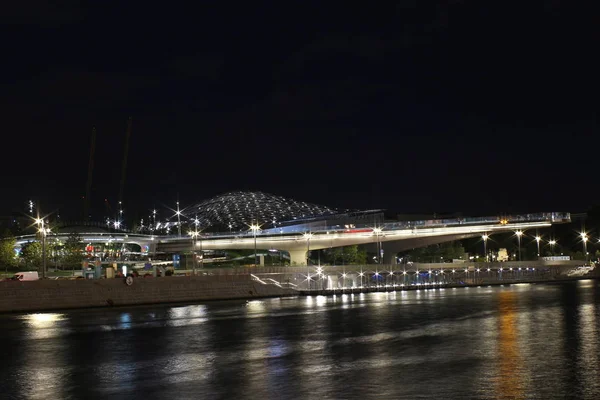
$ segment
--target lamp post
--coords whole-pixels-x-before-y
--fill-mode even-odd
[[[586,264],[588,260],[587,257],[587,245],[588,237],[586,233],[584,232],[583,231],[580,235],[582,240],[585,260]]]
[[[41,233],[42,247],[42,278],[46,278],[46,242],[47,228],[45,228],[45,223],[43,218],[37,218],[36,221],[39,227],[38,231]]]
[[[482,238],[484,245],[484,249],[485,261],[487,264],[488,260],[487,245],[487,241],[489,237],[488,235],[484,233],[482,236]]]
[[[523,234],[523,232],[521,231],[517,231],[516,234],[518,242],[518,261],[521,261],[521,238]]]
[[[254,255],[255,261],[254,265],[257,266],[258,263],[257,258],[257,240],[256,238],[257,232],[260,228],[260,226],[256,224],[252,224],[250,227],[250,228],[253,232],[254,240]]]
[[[179,206],[179,201],[177,201],[176,204],[177,208],[176,211],[178,230],[178,236],[181,237],[181,223],[180,219],[181,213]]]
[[[551,240],[550,239],[549,244],[551,248],[551,255],[554,256],[554,245],[556,245],[556,240]]]
[[[197,241],[196,239],[198,235],[198,231],[196,230],[194,231],[190,231],[189,234],[192,238],[192,242],[193,268],[193,276],[196,276],[196,266],[197,260],[195,248],[196,248]]]
[[[309,291],[310,289],[310,270],[309,263],[310,243],[310,239],[312,238],[313,234],[309,232],[305,232],[307,233],[304,233],[304,238],[306,239],[307,243],[306,261],[307,269],[307,284]]]
[[[537,253],[538,259],[540,256],[540,244],[541,238],[538,234],[535,238],[535,239],[537,246]]]
[[[377,238],[377,258],[378,264],[381,264],[381,247],[379,237],[382,231],[382,229],[378,227],[377,227],[373,229],[373,233],[375,233]]]

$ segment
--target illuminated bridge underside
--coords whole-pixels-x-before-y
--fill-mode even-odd
[[[379,242],[389,243],[385,248],[388,255],[413,248],[450,241],[479,236],[485,233],[489,234],[539,228],[546,228],[552,225],[549,220],[539,222],[511,223],[505,225],[497,224],[488,224],[430,228],[386,230],[378,234],[371,232],[343,232],[333,233],[321,232],[315,233],[308,239],[303,235],[265,235],[257,234],[255,239],[253,233],[243,236],[213,238],[207,237],[195,240],[188,238],[176,238],[158,241],[157,252],[178,252],[206,250],[217,250],[254,249],[256,244],[256,249],[274,249],[290,252],[292,266],[306,264],[306,249],[314,250],[353,245],[361,245]]]

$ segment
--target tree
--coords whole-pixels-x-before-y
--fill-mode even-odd
[[[457,242],[447,242],[420,248],[413,249],[408,255],[412,261],[419,262],[440,262],[445,260],[460,259],[465,257],[465,252],[464,248],[460,242],[456,241]]]
[[[5,232],[2,239],[0,239],[0,265],[6,268],[15,266],[17,262],[16,254],[14,249],[16,244],[16,240],[10,232]]]
[[[366,264],[367,256],[366,252],[362,250],[359,250],[358,245],[351,245],[353,246],[338,247],[332,248],[324,251],[325,259],[333,265],[340,264]]]
[[[65,265],[69,266],[73,266],[80,263],[83,258],[83,242],[81,237],[76,233],[71,233],[66,240],[63,248],[64,256],[64,261]]]
[[[26,244],[22,247],[21,256],[25,261],[26,266],[32,266],[37,268],[41,265],[42,257],[42,247],[41,243],[37,242],[30,242]]]

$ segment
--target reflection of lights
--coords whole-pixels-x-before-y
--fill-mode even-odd
[[[24,317],[25,320],[32,326],[38,328],[42,328],[51,327],[56,322],[65,319],[63,314],[51,313],[39,313],[35,314],[31,314]]]
[[[265,302],[260,300],[255,300],[253,301],[248,301],[247,304],[248,309],[254,312],[261,312],[265,311]]]

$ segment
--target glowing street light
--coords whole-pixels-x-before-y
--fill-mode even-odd
[[[580,234],[583,245],[585,260],[587,263],[587,244],[588,238],[587,233],[583,232],[580,233]]]
[[[487,241],[489,237],[487,234],[483,234],[482,237],[482,241],[483,239],[484,246],[485,262],[488,262],[487,244]]]
[[[379,238],[380,234],[382,233],[382,229],[379,227],[375,227],[377,228],[373,228],[373,233],[376,235],[377,239],[377,258],[378,264],[382,265],[380,264],[382,263],[381,256],[381,244]]]
[[[554,245],[558,244],[556,240],[551,240],[548,242],[551,247],[551,254],[554,255]]]
[[[197,237],[199,236],[199,232],[197,230],[193,231],[189,231],[188,233],[192,238],[192,246],[193,252],[192,250],[193,256],[193,274],[195,277],[196,273],[196,265],[197,261],[195,248],[197,243]],[[203,263],[202,246],[201,244],[201,262]]]
[[[523,232],[521,231],[517,231],[516,234],[518,242],[518,260],[521,261],[521,238],[523,234]]]
[[[310,244],[310,240],[313,236],[313,234],[309,232],[307,232],[303,235],[307,242],[306,262],[307,268],[307,285],[309,291],[310,289],[310,273],[309,262]]]
[[[181,237],[181,220],[180,222],[181,212],[179,206],[179,201],[177,201],[176,204],[177,207],[176,212],[178,228],[178,236]]]
[[[540,254],[540,244],[541,238],[538,234],[535,238],[535,240],[537,244],[537,255],[539,258]]]
[[[250,230],[252,230],[254,238],[254,244],[255,266],[258,264],[257,257],[257,238],[256,240],[257,231],[261,230],[260,229],[260,226],[256,224],[252,224],[251,226],[250,224]]]
[[[46,278],[46,237],[47,235],[50,231],[50,229],[45,227],[44,219],[38,217],[35,221],[38,226],[38,231],[41,235],[42,243],[42,278]]]
[[[310,245],[310,239],[315,235],[311,234],[313,233],[308,232],[304,233],[304,237],[307,241],[307,249],[306,258],[307,266],[309,265],[309,261]]]

